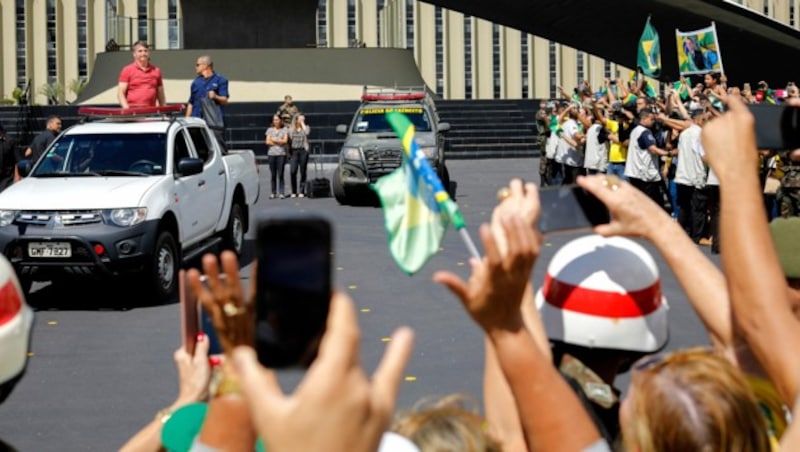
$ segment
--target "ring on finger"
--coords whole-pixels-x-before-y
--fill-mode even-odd
[[[226,316],[231,317],[237,316],[245,313],[245,306],[236,306],[233,302],[228,302],[223,305],[223,312]]]
[[[613,191],[617,191],[620,186],[620,178],[615,175],[606,175],[602,182],[603,186],[608,188]]]
[[[497,192],[497,198],[498,202],[502,202],[503,201],[511,195],[510,191],[508,187],[501,187]]]

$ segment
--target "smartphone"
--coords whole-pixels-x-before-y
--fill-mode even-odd
[[[180,270],[179,275],[179,292],[181,319],[181,331],[183,344],[184,348],[189,355],[193,355],[195,348],[197,335],[200,331],[198,311],[198,301],[196,297],[189,286],[187,274],[186,270]]]
[[[184,349],[192,356],[196,347],[197,336],[199,332],[203,332],[209,341],[209,356],[218,355],[222,355],[223,351],[212,322],[211,317],[202,307],[199,302],[197,296],[191,288],[188,281],[188,275],[185,270],[181,270],[179,276],[179,290],[181,317],[181,327]],[[205,281],[204,276],[201,276],[201,280]]]
[[[610,215],[605,205],[595,197],[577,185],[567,185],[558,187],[546,187],[539,190],[541,209],[538,222],[539,230],[543,233],[573,230],[587,229],[600,224],[607,224],[610,220]]]
[[[774,150],[778,151],[800,149],[800,108],[786,105],[752,104],[748,106],[755,117],[756,127],[756,142],[758,150]]]
[[[308,367],[316,356],[319,343],[324,332],[328,314],[331,295],[332,241],[332,227],[327,219],[314,215],[283,214],[260,221],[257,233],[257,259],[255,346],[259,360],[264,366],[273,368],[294,367]]]

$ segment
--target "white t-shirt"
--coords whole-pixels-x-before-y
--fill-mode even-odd
[[[559,139],[555,132],[551,132],[547,139],[545,146],[545,157],[551,160],[555,158],[558,143]]]
[[[598,138],[602,126],[595,123],[587,130],[586,135],[584,162],[584,168],[605,172],[607,167],[608,159],[608,142],[600,144]]]
[[[575,167],[582,167],[583,163],[583,157],[579,151],[568,143],[563,138],[559,137],[555,158],[556,162]],[[576,121],[570,118],[565,121],[561,126],[562,131],[561,135],[575,140],[575,136],[579,131]]]
[[[696,124],[692,124],[691,126],[680,133],[678,141],[678,159],[675,176],[675,183],[700,189],[705,186],[707,177],[705,165],[701,155],[696,147],[700,140],[702,128]]]
[[[639,125],[632,130],[630,137],[626,163],[625,166],[624,175],[629,178],[633,178],[648,182],[661,181],[661,177],[659,169],[659,162],[658,155],[652,153],[647,149],[643,149],[639,143],[639,139],[648,129],[643,126]]]
[[[711,167],[709,167],[708,175],[706,181],[706,185],[719,186],[719,181]],[[696,151],[701,157],[701,158],[705,156],[705,151],[699,136],[695,143],[694,147]]]

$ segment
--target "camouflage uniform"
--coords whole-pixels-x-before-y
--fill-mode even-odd
[[[536,125],[537,138],[540,154],[540,162],[539,171],[541,186],[547,185],[547,170],[548,162],[546,157],[545,159],[545,149],[547,137],[549,133],[548,123],[549,125],[549,114],[547,109],[539,109],[536,114],[536,118],[535,127]]]
[[[781,180],[781,184],[776,194],[776,199],[778,203],[781,217],[786,218],[793,216],[800,216],[800,164],[792,161],[787,153],[781,153],[780,155],[782,164],[783,176]]]

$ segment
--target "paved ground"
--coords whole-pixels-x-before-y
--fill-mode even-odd
[[[180,345],[178,304],[154,306],[131,297],[116,287],[97,288],[77,285],[69,288],[44,287],[30,298],[37,308],[32,347],[27,374],[0,410],[0,438],[23,451],[76,450],[106,451],[115,449],[175,398],[177,387],[172,352]],[[321,212],[332,218],[335,226],[335,284],[351,294],[360,309],[363,363],[373,370],[385,345],[381,340],[399,325],[410,325],[416,330],[417,340],[398,405],[406,408],[422,397],[460,392],[481,396],[482,338],[453,296],[430,280],[434,270],[447,269],[466,275],[468,254],[457,234],[449,232],[440,251],[417,276],[407,277],[395,265],[388,254],[380,209],[369,207],[341,207],[332,198],[267,200],[268,170],[262,166],[262,197],[256,207],[260,215],[281,208]],[[536,181],[537,159],[451,161],[448,165],[453,179],[458,181],[458,202],[475,240],[479,223],[489,220],[497,189],[514,176]],[[686,303],[683,293],[664,262],[656,256],[662,273],[663,289],[671,305],[671,348],[708,342],[704,330]],[[550,234],[534,275],[536,285],[542,281],[546,265],[556,249],[579,234]],[[251,234],[242,274],[249,279],[253,240]],[[297,372],[288,372],[281,376],[286,388],[291,388],[301,375]],[[113,301],[140,306],[125,310],[105,308]]]

